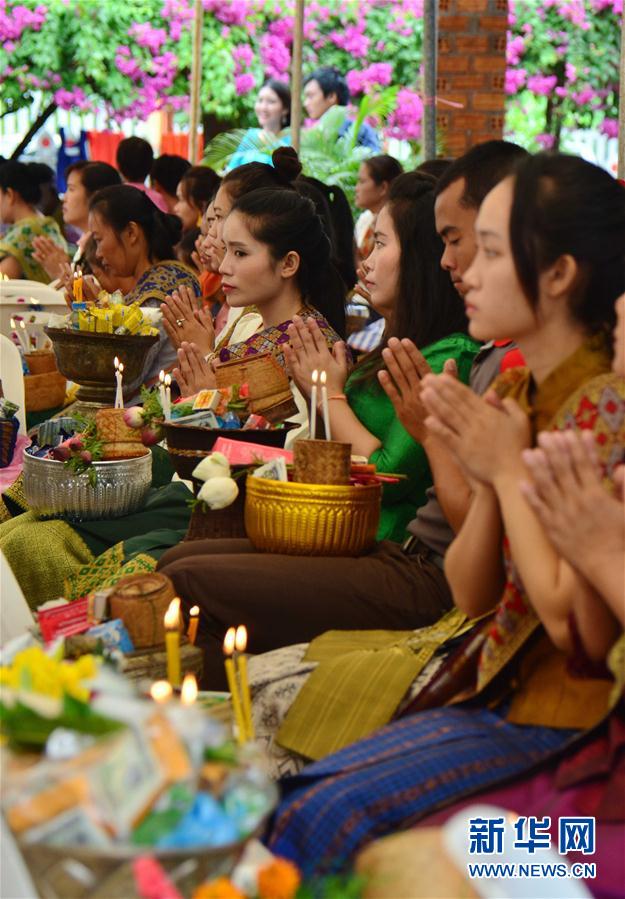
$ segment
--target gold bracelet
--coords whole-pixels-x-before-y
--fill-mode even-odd
[[[348,400],[347,396],[344,394],[339,394],[335,395],[331,395],[327,397],[328,401],[333,400],[342,400],[347,402]]]

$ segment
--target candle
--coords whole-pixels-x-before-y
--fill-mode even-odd
[[[159,704],[162,704],[170,700],[173,694],[172,687],[168,681],[160,680],[153,683],[150,689],[150,694],[153,700]]]
[[[321,389],[322,407],[322,412],[324,424],[325,435],[327,440],[331,440],[331,432],[329,415],[328,398],[327,388],[326,384],[327,376],[325,371],[321,371],[320,376]]]
[[[241,626],[237,627],[235,638],[235,647],[237,651],[237,663],[242,704],[247,739],[252,740],[255,738],[251,708],[251,699],[245,651],[247,644],[247,631],[245,626]]]
[[[310,424],[310,435],[313,440],[315,438],[317,406],[317,390],[318,372],[315,368],[312,373],[311,379],[312,379],[311,401]]]
[[[171,420],[171,376],[168,372],[164,377],[165,397],[165,405],[164,414],[165,420]]]
[[[123,408],[122,375],[124,367],[116,355],[114,358],[114,363],[116,383],[116,391],[115,395],[114,408]]]
[[[235,628],[231,626],[228,630],[224,639],[223,649],[225,657],[225,669],[232,702],[233,713],[237,729],[237,736],[239,744],[244,743],[246,738],[245,725],[237,683],[232,655],[235,647]]]
[[[196,701],[198,693],[198,687],[196,677],[192,672],[185,675],[182,685],[180,699],[183,706],[190,706]]]
[[[83,301],[83,279],[81,270],[77,269],[74,273],[73,291],[74,301],[82,303]]]
[[[163,415],[165,415],[165,390],[164,383],[165,373],[162,369],[159,374],[159,398]]]
[[[190,643],[195,644],[196,642],[199,619],[199,607],[196,605],[191,608],[189,612],[190,617],[188,630],[187,632],[187,636]]]
[[[20,320],[19,323],[21,338],[21,342],[25,352],[27,353],[30,352],[30,336],[26,325],[24,320]]]
[[[24,352],[27,352],[28,350],[24,340],[23,333],[20,329],[15,319],[11,318],[10,321],[11,328],[12,328],[18,341],[20,349]]]
[[[164,618],[164,624],[166,632],[167,672],[169,683],[174,687],[179,687],[181,679],[180,652],[179,614],[180,606],[180,599],[176,597],[171,601]]]

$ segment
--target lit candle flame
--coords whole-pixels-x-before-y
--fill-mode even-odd
[[[121,373],[119,374],[123,373],[124,369],[124,367],[123,363],[119,363],[118,370]]]
[[[169,700],[173,694],[173,690],[168,681],[160,680],[153,683],[150,689],[150,694],[153,700],[158,703],[163,703]]]
[[[199,606],[195,605],[195,606],[191,607],[189,611],[189,616],[194,617],[198,616],[200,611]]]
[[[179,625],[180,601],[179,597],[175,597],[170,603],[164,617],[164,627],[169,630],[177,630]]]
[[[312,373],[311,378],[313,384],[317,384],[317,383],[319,376],[318,370],[314,369]]]
[[[165,374],[164,370],[161,370],[159,374],[159,381],[162,385],[163,384],[165,376]]]
[[[184,678],[181,690],[180,698],[182,705],[189,706],[195,702],[198,694],[198,690],[197,681],[194,674],[188,673]]]
[[[16,327],[16,323],[14,319],[12,317],[10,320],[10,325],[12,329],[15,329]]]
[[[326,384],[326,371],[324,370],[320,372],[319,379],[322,386]]]
[[[247,644],[247,631],[245,626],[242,625],[237,627],[236,631],[235,640],[235,647],[238,652],[245,652]]]
[[[170,387],[171,385],[172,379],[170,374],[166,374],[164,378],[164,383],[165,387]]]
[[[225,655],[230,656],[232,655],[235,647],[236,631],[234,627],[230,627],[227,632],[224,639],[223,650]]]
[[[115,356],[114,359],[114,365],[116,372],[119,368],[119,360],[117,356]]]

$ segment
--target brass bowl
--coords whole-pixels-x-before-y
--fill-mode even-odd
[[[351,486],[331,486],[277,481],[248,476],[246,486],[245,524],[248,537],[259,551],[296,555],[357,556],[370,549],[374,542],[379,523],[382,489],[380,484]]]
[[[109,406],[114,404],[116,385],[113,360],[116,356],[124,366],[123,379],[124,398],[131,398],[143,382],[148,354],[159,338],[155,336],[118,335],[61,329],[45,328],[45,332],[51,339],[59,371],[68,379],[79,385],[77,399],[83,402]]]

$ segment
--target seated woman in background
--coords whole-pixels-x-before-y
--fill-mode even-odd
[[[507,778],[518,777],[583,735],[609,712],[612,683],[586,671],[570,674],[566,656],[575,649],[568,621],[582,595],[593,593],[587,582],[556,550],[526,502],[518,483],[527,476],[522,456],[540,430],[593,429],[597,451],[608,474],[624,458],[625,423],[613,410],[625,401],[622,379],[610,373],[610,343],[615,321],[614,302],[625,286],[625,191],[604,171],[576,157],[543,154],[521,161],[516,173],[489,192],[477,216],[477,257],[464,277],[471,334],[480,339],[514,339],[528,366],[505,371],[483,399],[446,374],[425,376],[421,396],[429,411],[428,426],[455,453],[472,483],[474,494],[469,513],[446,555],[445,568],[457,607],[471,617],[489,615],[478,634],[451,656],[401,720],[311,766],[284,784],[284,796],[268,840],[271,850],[298,862],[306,873],[345,866],[358,848],[373,838],[410,825],[435,810]]]
[[[95,242],[98,255],[109,269],[113,278],[134,278],[134,287],[124,297],[124,303],[159,308],[165,297],[178,286],[186,286],[196,298],[200,295],[199,281],[193,271],[175,259],[174,245],[180,239],[181,225],[177,217],[160,212],[144,193],[129,185],[121,185],[102,189],[91,198],[89,213],[89,229]],[[149,382],[156,377],[161,369],[169,370],[175,361],[175,350],[161,327],[161,337],[158,344],[150,351],[145,381]]]
[[[374,249],[365,264],[372,306],[385,319],[385,337],[380,347],[362,359],[350,375],[344,353],[331,355],[318,340],[314,325],[297,321],[290,331],[292,349],[286,351],[293,376],[302,391],[309,394],[313,369],[326,370],[332,438],[351,443],[353,454],[364,456],[381,471],[400,473],[408,478],[395,485],[385,485],[378,539],[404,540],[406,524],[414,517],[415,510],[425,502],[425,490],[433,484],[425,451],[410,436],[396,417],[392,404],[379,384],[377,376],[384,366],[382,351],[389,337],[409,338],[415,343],[434,372],[441,372],[446,359],[455,359],[460,379],[466,383],[479,344],[466,334],[467,322],[462,302],[439,263],[444,248],[435,230],[433,183],[416,173],[406,173],[393,181],[387,203],[380,211],[377,220]]]
[[[35,258],[34,239],[38,236],[47,236],[62,252],[67,253],[67,245],[55,220],[48,216],[43,216],[36,208],[41,192],[39,184],[33,176],[28,165],[11,161],[0,164],[0,221],[11,226],[0,241],[0,273],[15,279],[28,279],[47,284],[50,280],[46,272]]]
[[[33,243],[35,250],[33,256],[44,269],[52,281],[62,276],[62,266],[72,261],[81,266],[88,230],[89,202],[94,193],[103,188],[121,184],[120,174],[109,163],[80,161],[69,166],[65,173],[67,184],[62,206],[64,224],[82,232],[74,258],[71,261],[69,255],[50,238],[45,236],[35,237]]]
[[[180,180],[176,190],[177,201],[173,212],[181,219],[183,233],[200,226],[202,217],[208,205],[213,198],[219,186],[221,178],[210,167],[199,165],[188,168]]]
[[[177,194],[177,187],[185,172],[191,167],[191,163],[183,157],[171,154],[164,154],[154,160],[150,173],[150,182],[152,189],[161,195],[169,213],[175,214],[175,207],[178,201]]]
[[[355,190],[355,204],[358,208],[363,210],[355,225],[355,237],[359,263],[368,258],[373,248],[374,219],[388,199],[391,183],[404,171],[401,165],[394,157],[384,154],[369,158],[361,163]]]
[[[243,135],[237,149],[230,158],[225,171],[230,171],[242,165],[253,162],[271,163],[272,152],[280,145],[289,145],[291,139],[288,133],[281,133],[290,125],[291,93],[288,84],[275,79],[268,79],[259,90],[254,109],[260,128],[250,128]]]

